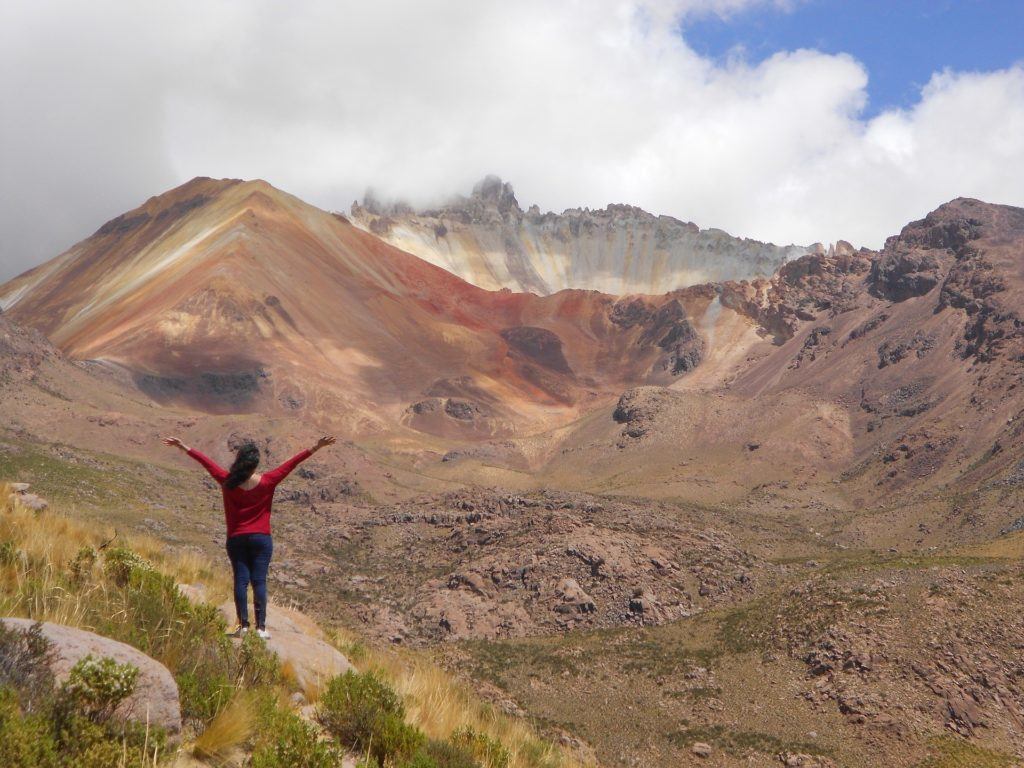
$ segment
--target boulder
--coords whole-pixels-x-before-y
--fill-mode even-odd
[[[831,759],[821,756],[804,753],[799,753],[783,752],[778,755],[780,762],[787,768],[834,768],[835,764]]]
[[[703,742],[695,742],[691,748],[691,752],[696,756],[703,758],[707,758],[711,756],[712,752],[712,748],[710,744]]]
[[[563,578],[557,585],[555,592],[561,603],[554,608],[557,612],[588,613],[594,613],[596,609],[596,604],[589,594],[585,592],[577,581],[572,578]]]
[[[54,653],[52,669],[58,684],[66,680],[71,669],[79,660],[90,654],[95,657],[109,657],[122,664],[128,663],[139,669],[139,674],[134,694],[123,703],[115,713],[115,717],[159,726],[165,729],[172,743],[180,733],[182,724],[178,688],[173,676],[165,666],[133,647],[106,637],[76,628],[44,622],[42,626],[42,633],[51,643]],[[6,626],[26,630],[34,624],[33,620],[17,618],[0,618]]]
[[[315,687],[333,677],[354,669],[347,657],[327,642],[322,631],[314,621],[301,612],[271,604],[267,612],[267,628],[271,637],[266,643],[269,650],[276,653],[282,663],[290,667],[300,688]],[[234,625],[236,621],[234,603],[230,601],[221,606],[221,611],[230,625]]]
[[[37,495],[32,493],[23,493],[16,496],[19,503],[23,506],[34,511],[40,511],[45,510],[48,506],[48,502],[44,499]]]

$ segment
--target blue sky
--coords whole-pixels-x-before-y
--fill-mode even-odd
[[[1024,59],[1024,0],[801,0],[789,10],[759,4],[724,18],[713,14],[687,21],[681,31],[688,44],[701,54],[724,60],[736,46],[742,47],[746,59],[755,64],[777,52],[808,48],[828,53],[849,53],[865,65],[869,75],[869,101],[865,114],[871,116],[891,107],[904,108],[914,104],[933,73],[948,68],[959,71],[986,71],[1002,69]]]

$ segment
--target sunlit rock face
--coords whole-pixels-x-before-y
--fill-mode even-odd
[[[491,289],[505,288],[545,295],[564,289],[589,289],[615,295],[635,293],[660,294],[691,285],[770,276],[784,263],[810,252],[808,247],[782,246],[734,237],[718,229],[703,229],[667,216],[656,216],[631,205],[610,205],[603,210],[569,209],[560,214],[542,213],[535,205],[523,212],[509,183],[492,176],[477,184],[469,198],[457,198],[440,209],[417,211],[405,205],[383,205],[371,197],[352,206],[353,222],[398,247],[447,270],[480,287]]]

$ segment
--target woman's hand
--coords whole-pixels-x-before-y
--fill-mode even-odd
[[[178,437],[166,437],[162,439],[163,444],[170,447],[175,447],[187,453],[190,450]]]
[[[311,450],[314,453],[322,448],[330,446],[336,443],[336,438],[333,436],[322,436]]]

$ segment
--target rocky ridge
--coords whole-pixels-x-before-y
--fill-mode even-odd
[[[457,197],[439,208],[416,210],[403,203],[383,204],[371,194],[351,207],[351,221],[398,247],[446,269],[475,284],[488,289],[506,288],[546,295],[569,288],[598,290],[615,295],[634,293],[659,294],[701,283],[769,276],[783,264],[810,251],[807,247],[775,245],[731,236],[721,230],[707,229],[666,216],[656,216],[634,206],[618,204],[601,209],[568,209],[559,214],[541,211],[536,205],[523,211],[510,184],[490,175],[475,186],[469,197]]]

